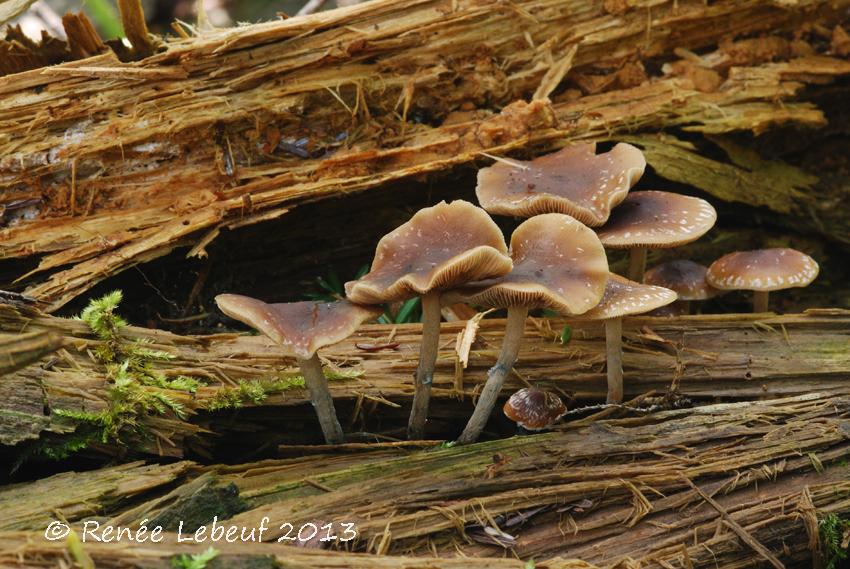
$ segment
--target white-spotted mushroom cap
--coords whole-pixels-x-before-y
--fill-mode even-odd
[[[795,287],[805,287],[815,279],[819,272],[819,265],[806,254],[790,248],[774,248],[751,251],[730,253],[713,262],[707,273],[707,280],[713,286],[722,290],[738,290],[771,291]]]
[[[499,307],[524,306],[531,308],[547,308],[565,315],[582,314],[597,304],[602,297],[609,272],[604,248],[593,231],[568,215],[554,213],[535,216],[519,225],[511,236],[511,255],[513,259],[513,270],[503,277],[481,282],[457,291],[460,297],[471,303]]]
[[[504,413],[509,419],[525,429],[533,431],[546,429],[550,427],[566,413],[567,409],[561,399],[554,393],[534,388],[523,388],[512,395],[505,404],[503,408]]]
[[[502,232],[485,211],[464,200],[457,200],[448,204],[444,202],[417,212],[410,220],[382,238],[378,244],[370,272],[358,280],[345,283],[346,296],[355,303],[376,304],[403,300],[430,292],[462,285],[468,282],[500,276],[509,273],[512,265]]]
[[[222,294],[215,297],[216,302],[223,313],[263,333],[280,346],[286,356],[308,359],[320,348],[338,343],[351,335],[363,322],[379,317],[383,310],[378,307],[356,305],[345,300],[329,303],[318,303],[310,301],[289,303],[271,304],[249,297],[235,294]]]
[[[644,283],[670,289],[677,293],[679,300],[688,301],[709,299],[719,295],[720,291],[709,284],[706,279],[707,267],[698,263],[688,260],[674,260],[657,265],[646,271],[644,278]]]
[[[590,226],[601,226],[608,219],[612,208],[624,200],[629,190],[643,174],[646,162],[642,152],[632,145],[620,143],[607,153],[597,155],[595,142],[565,147],[560,151],[540,157],[529,162],[513,160],[509,163],[499,162],[478,172],[476,194],[482,207],[491,213],[519,217],[529,217],[546,213],[560,213],[569,215]]]
[[[638,283],[615,274],[610,274],[603,297],[597,306],[580,317],[584,320],[604,320],[649,312],[678,300],[675,292],[662,287]]]
[[[706,201],[699,198],[661,191],[642,191],[631,193],[612,213],[607,223],[597,231],[605,247],[617,249],[646,248],[666,248],[679,246],[698,239],[713,227],[717,218],[716,210]]]

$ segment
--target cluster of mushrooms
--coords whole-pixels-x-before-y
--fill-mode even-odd
[[[638,148],[621,142],[608,151],[597,155],[595,143],[572,145],[529,162],[504,159],[479,171],[476,193],[482,209],[462,199],[425,208],[379,241],[370,272],[345,285],[347,299],[329,303],[304,302],[273,304],[235,294],[221,294],[215,299],[223,313],[264,333],[279,345],[285,355],[297,359],[327,443],[336,444],[345,440],[316,351],[345,339],[362,323],[380,316],[383,304],[420,297],[422,308],[422,339],[407,437],[418,440],[424,435],[440,334],[441,307],[459,302],[507,310],[506,327],[498,362],[491,368],[472,415],[457,442],[466,444],[477,440],[493,410],[502,387],[517,358],[529,310],[546,309],[574,318],[605,321],[607,352],[608,403],[620,403],[623,397],[622,317],[658,310],[672,303],[707,298],[720,290],[747,289],[756,291],[756,310],[766,310],[768,291],[808,284],[818,273],[818,265],[809,257],[790,248],[731,253],[707,268],[676,260],[644,273],[647,249],[675,247],[698,239],[714,225],[717,213],[709,203],[699,198],[658,191],[628,192],[645,171],[646,161]],[[509,417],[531,430],[547,427],[566,411],[557,395],[525,389],[512,396],[504,410]],[[629,279],[610,273],[605,248],[630,250]],[[508,250],[503,233],[487,213],[526,218],[512,233]]]

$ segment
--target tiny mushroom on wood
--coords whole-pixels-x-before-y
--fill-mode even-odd
[[[378,244],[370,272],[357,280],[346,283],[345,288],[348,297],[351,301],[363,304],[376,304],[405,300],[419,295],[422,300],[422,342],[418,369],[416,374],[413,405],[408,426],[408,436],[412,439],[421,439],[424,433],[438,348],[441,316],[441,293],[447,289],[463,285],[470,282],[505,275],[511,270],[512,264],[502,232],[485,211],[462,199],[448,204],[444,202],[417,212],[410,220],[382,238]]]
[[[252,327],[266,335],[281,347],[283,355],[295,358],[301,370],[326,441],[329,445],[343,442],[344,435],[335,413],[332,397],[316,352],[323,347],[335,344],[350,336],[364,322],[378,317],[383,312],[379,308],[356,305],[344,300],[330,303],[303,302],[271,304],[252,298],[235,294],[221,294],[214,299],[223,313]]]
[[[570,216],[553,213],[533,217],[520,224],[511,236],[511,253],[515,267],[508,275],[459,290],[454,293],[473,304],[507,308],[506,329],[498,362],[491,369],[472,416],[458,440],[461,444],[477,441],[495,405],[505,379],[512,369],[519,351],[529,308],[546,308],[568,316],[582,314],[596,305],[602,297],[609,272],[604,249],[594,232]]]
[[[681,312],[685,314],[690,313],[690,302],[709,299],[721,294],[721,291],[710,285],[706,279],[707,267],[698,263],[688,260],[674,260],[654,266],[645,273],[644,283],[662,287],[672,290],[677,293],[678,299],[675,304],[679,304],[682,308]]]
[[[708,269],[706,278],[710,285],[722,290],[754,290],[753,312],[764,312],[768,311],[769,292],[794,287],[805,287],[815,279],[819,272],[819,265],[809,256],[791,248],[774,248],[768,249],[730,253],[715,261]]]
[[[608,222],[598,230],[599,238],[607,248],[630,249],[630,261],[628,278],[637,282],[642,282],[646,261],[646,249],[651,248],[672,248],[694,241],[710,230],[715,224],[717,217],[715,209],[705,200],[673,193],[657,191],[632,192],[612,213]]]
[[[554,153],[537,158],[529,162],[503,159],[492,166],[479,170],[476,194],[483,208],[492,213],[517,217],[529,217],[546,213],[560,213],[570,215],[588,226],[601,226],[608,219],[612,208],[624,200],[629,190],[643,174],[646,164],[645,158],[638,148],[621,142],[608,152],[597,155],[595,143],[584,143],[566,147]]]
[[[603,298],[597,306],[580,316],[581,320],[604,320],[606,336],[606,353],[608,390],[607,403],[621,403],[623,399],[622,338],[622,318],[626,316],[645,313],[674,302],[677,297],[675,292],[666,288],[633,282],[618,275],[611,274],[606,286]]]
[[[505,415],[519,426],[530,431],[538,431],[550,428],[556,422],[567,412],[567,408],[557,394],[531,387],[521,389],[513,394],[504,405],[503,410]]]

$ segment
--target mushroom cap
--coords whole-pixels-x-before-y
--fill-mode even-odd
[[[716,210],[703,199],[662,191],[641,191],[630,193],[625,199],[612,213],[607,223],[598,230],[599,238],[606,247],[618,249],[644,248],[666,248],[675,247],[696,240],[713,227],[717,218]]]
[[[370,272],[359,279],[345,284],[346,294],[351,301],[363,304],[376,304],[398,301],[478,280],[500,276],[509,273],[512,265],[502,232],[485,211],[462,199],[448,203],[443,202],[419,211],[407,222],[383,237],[378,244]]]
[[[511,253],[513,260],[513,270],[505,276],[474,284],[458,291],[460,296],[469,302],[499,307],[526,306],[530,308],[547,308],[566,315],[582,314],[597,304],[602,297],[608,276],[608,266],[604,248],[593,231],[571,217],[563,214],[552,213],[532,217],[518,226],[511,238]]]
[[[718,295],[720,291],[707,283],[706,279],[707,267],[698,263],[688,260],[674,260],[657,265],[646,271],[644,278],[644,283],[662,287],[672,290],[677,293],[679,300],[687,301],[708,299]]]
[[[222,294],[215,297],[216,302],[223,313],[261,332],[273,340],[283,349],[284,355],[304,359],[310,359],[319,348],[338,343],[348,337],[365,321],[378,317],[383,312],[379,307],[361,306],[344,300],[330,303],[316,303],[311,301],[288,303],[270,304],[250,297],[234,294]]]
[[[662,287],[638,283],[612,273],[610,276],[602,299],[596,307],[582,315],[581,320],[603,320],[638,314],[646,313],[671,303],[678,299],[675,292]]]
[[[706,278],[710,285],[722,290],[738,290],[771,291],[795,287],[805,287],[817,277],[819,270],[817,262],[806,254],[790,248],[774,248],[730,253],[718,259],[709,267]]]
[[[492,213],[517,217],[529,217],[546,213],[560,213],[569,215],[590,226],[601,226],[608,219],[612,208],[624,200],[629,190],[643,174],[646,162],[642,152],[632,145],[620,143],[607,153],[595,155],[595,142],[566,147],[554,153],[537,158],[529,162],[515,160],[515,165],[499,162],[478,172],[476,194],[483,208]]]
[[[523,388],[512,395],[505,404],[503,408],[504,413],[509,419],[525,429],[533,431],[547,429],[565,414],[567,409],[561,399],[554,393],[534,388]]]

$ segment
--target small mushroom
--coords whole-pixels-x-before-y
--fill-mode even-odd
[[[609,272],[604,249],[593,231],[571,217],[563,214],[544,214],[527,220],[518,226],[511,238],[511,253],[514,265],[513,270],[506,276],[459,290],[455,294],[473,304],[507,308],[506,329],[498,362],[488,372],[488,377],[472,416],[458,440],[459,444],[477,441],[494,407],[503,384],[516,361],[525,327],[527,312],[533,308],[547,308],[565,315],[581,315],[596,305],[602,297]]]
[[[319,349],[339,342],[350,336],[365,321],[378,317],[383,312],[380,308],[356,305],[344,300],[330,303],[303,302],[271,304],[249,297],[233,294],[221,294],[214,299],[223,313],[265,334],[281,347],[284,355],[296,359],[305,380],[326,442],[333,445],[344,441],[344,435],[335,413],[332,397],[317,354]]]
[[[630,250],[630,261],[628,278],[637,282],[642,282],[646,261],[646,249],[651,248],[672,248],[694,241],[703,235],[712,228],[717,218],[716,210],[705,200],[673,193],[657,191],[632,192],[612,213],[607,223],[598,230],[599,238],[607,248]]]
[[[754,312],[764,312],[768,311],[769,292],[794,287],[805,287],[815,279],[819,272],[819,264],[806,254],[790,248],[774,248],[730,253],[715,261],[708,269],[706,278],[709,284],[720,290],[754,290],[753,308]]]
[[[441,316],[441,293],[445,290],[478,280],[505,275],[511,270],[512,264],[502,232],[485,211],[466,201],[458,200],[448,204],[442,202],[434,206],[420,210],[407,222],[382,238],[378,244],[370,272],[358,280],[346,283],[345,288],[349,300],[362,304],[376,304],[400,301],[420,295],[422,303],[422,340],[419,363],[416,375],[413,405],[408,426],[408,436],[412,439],[422,439],[424,433],[438,348]]]
[[[529,431],[538,431],[548,429],[564,415],[568,410],[557,394],[531,387],[521,389],[513,394],[504,405],[503,410],[505,415],[519,426]]]
[[[560,213],[569,215],[588,226],[601,226],[608,219],[612,208],[624,200],[629,190],[643,174],[646,162],[640,150],[626,143],[620,143],[608,152],[597,155],[595,143],[585,143],[566,147],[556,152],[530,161],[506,160],[479,170],[476,194],[483,208],[492,213],[517,217],[530,217],[546,213]]]
[[[644,283],[662,287],[672,290],[677,293],[678,299],[675,304],[680,305],[682,314],[690,314],[690,301],[707,300],[718,295],[722,292],[710,285],[706,280],[707,267],[698,263],[688,260],[674,260],[653,267],[645,273]]]
[[[608,388],[607,403],[621,403],[623,399],[622,338],[622,317],[648,312],[674,302],[677,297],[675,292],[666,288],[633,282],[618,275],[611,274],[606,286],[604,296],[597,306],[580,316],[580,320],[604,320],[606,336],[606,351]]]

